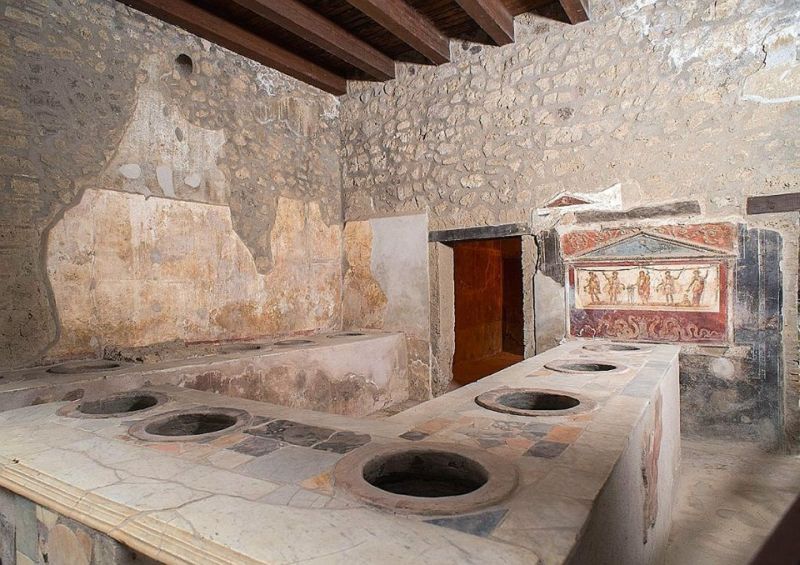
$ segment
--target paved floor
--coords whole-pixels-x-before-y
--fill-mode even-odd
[[[674,510],[667,560],[667,565],[736,565],[748,563],[780,518],[800,492],[800,457],[765,453],[753,444],[710,440],[691,440],[683,438],[682,443],[682,466],[678,484],[677,505]]]

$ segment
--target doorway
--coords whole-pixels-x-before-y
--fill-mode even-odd
[[[468,384],[523,360],[524,352],[524,327],[522,261],[522,237],[458,241],[452,244],[453,252],[455,319],[455,350],[453,358],[453,381],[460,385]]]

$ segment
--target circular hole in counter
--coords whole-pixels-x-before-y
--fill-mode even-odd
[[[591,411],[597,406],[595,402],[581,395],[550,390],[521,388],[517,389],[502,388],[485,392],[474,399],[479,406],[495,412],[526,416],[558,416],[569,415]]]
[[[406,443],[372,444],[357,449],[346,455],[335,466],[333,472],[335,488],[374,506],[386,508],[396,513],[409,513],[429,515],[448,515],[464,513],[495,504],[508,497],[517,485],[518,477],[516,467],[507,461],[481,449],[460,445],[422,442],[411,447]]]
[[[275,345],[284,347],[287,346],[296,346],[309,345],[313,343],[313,340],[303,339],[287,339],[275,342]]]
[[[162,420],[148,424],[145,429],[150,434],[160,436],[197,436],[221,431],[230,428],[235,425],[236,419],[229,414],[206,413],[188,413],[178,415]]]
[[[624,366],[604,361],[582,360],[578,361],[557,361],[545,364],[544,368],[563,373],[573,373],[580,374],[620,372],[626,369]]]
[[[341,332],[334,334],[328,336],[328,338],[333,338],[352,337],[363,336],[367,334],[363,333],[364,332],[349,331]]]
[[[78,407],[78,411],[84,414],[97,415],[106,415],[136,412],[154,407],[159,403],[159,399],[155,395],[146,393],[124,393],[95,400],[82,402]]]
[[[580,400],[572,396],[534,391],[523,390],[500,395],[497,399],[497,403],[503,406],[523,410],[559,411],[576,407],[580,404]]]
[[[223,344],[219,346],[218,351],[223,354],[245,352],[263,350],[267,351],[272,348],[264,344],[254,343],[231,343],[229,344]]]
[[[230,433],[244,427],[250,420],[249,414],[245,411],[236,409],[203,407],[201,408],[176,411],[160,414],[133,424],[129,430],[129,435],[147,441],[189,441],[205,439],[216,437]]]
[[[420,451],[409,449],[373,459],[363,467],[363,476],[366,482],[381,490],[394,494],[430,498],[465,495],[478,489],[488,481],[487,471],[478,463],[462,455],[446,451]]]
[[[64,406],[58,411],[58,415],[79,418],[108,418],[140,414],[167,402],[169,398],[164,394],[158,392],[144,391],[130,391],[112,394],[99,398],[88,400],[84,400]],[[65,396],[64,400],[71,400],[70,396],[78,396],[74,400],[80,399],[83,395],[83,390],[78,390]]]
[[[105,360],[85,360],[59,364],[48,368],[46,372],[57,374],[74,374],[98,372],[113,370],[121,368],[121,364],[113,361]]]

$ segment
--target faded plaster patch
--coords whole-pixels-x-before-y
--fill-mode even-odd
[[[383,329],[387,298],[380,285],[373,275],[371,269],[372,243],[373,236],[370,221],[347,222],[344,231],[344,250],[346,266],[344,277],[343,314],[343,323],[345,328],[368,328]]]
[[[800,22],[767,36],[763,44],[763,48],[765,55],[763,67],[745,80],[743,91],[743,99],[763,103],[782,103],[800,101]]]
[[[146,195],[153,195],[219,204],[227,204],[229,191],[227,179],[217,165],[220,152],[226,140],[223,130],[213,130],[199,127],[186,120],[176,108],[164,98],[159,87],[159,59],[152,58],[143,65],[148,78],[141,86],[135,110],[114,156],[103,175],[111,183],[110,187]],[[204,189],[187,191],[181,186],[175,187],[173,177],[182,178],[193,174],[200,179],[193,188],[198,189],[202,183]]]
[[[46,265],[62,324],[61,338],[51,352],[54,357],[88,353],[101,346],[132,347],[178,339],[196,341],[237,338],[314,329],[332,329],[337,327],[341,286],[340,227],[325,225],[318,204],[280,198],[270,242],[275,256],[275,267],[265,276],[258,272],[252,255],[234,230],[229,207],[159,198],[115,191],[87,189],[80,203],[66,212],[50,233]]]

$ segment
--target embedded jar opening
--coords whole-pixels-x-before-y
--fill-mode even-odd
[[[568,371],[581,372],[605,372],[617,369],[616,365],[605,363],[594,363],[586,362],[588,363],[577,362],[575,363],[567,363],[560,366]]]
[[[556,411],[565,410],[576,407],[580,405],[580,400],[572,396],[550,393],[527,391],[521,392],[512,392],[500,395],[497,399],[497,403],[503,406],[519,410],[544,411]]]
[[[498,413],[519,415],[529,417],[563,417],[593,411],[598,404],[586,396],[575,393],[567,393],[556,390],[520,388],[516,389],[500,388],[483,393],[473,399],[479,406]]]
[[[254,351],[258,350],[265,349],[265,345],[254,343],[235,343],[231,344],[224,344],[219,347],[219,351],[222,353],[230,353],[241,352]]]
[[[443,451],[419,451],[410,450],[379,457],[365,464],[363,468],[363,479],[378,489],[392,494],[428,498],[435,498],[465,495],[477,490],[487,483],[489,475],[485,468],[474,460],[459,454]]]
[[[237,418],[229,414],[209,412],[211,413],[191,413],[177,414],[170,417],[152,422],[143,428],[146,433],[157,436],[175,437],[180,436],[198,436],[222,431],[232,427],[237,424]]]
[[[362,332],[349,331],[345,332],[341,332],[328,336],[330,338],[351,337],[362,336],[366,335]]]
[[[280,346],[291,346],[308,345],[313,343],[313,340],[303,339],[288,339],[275,342],[275,345]]]
[[[121,364],[113,361],[103,360],[89,360],[67,363],[63,363],[49,368],[46,372],[58,374],[74,374],[94,372],[98,372],[117,369],[121,367]]]
[[[128,394],[119,394],[95,400],[82,402],[78,407],[78,412],[89,415],[109,415],[138,412],[155,406],[159,404],[160,400],[157,396],[147,393],[132,393]]]
[[[609,362],[590,360],[584,360],[570,361],[561,360],[545,364],[544,368],[563,373],[577,373],[581,374],[598,373],[619,372],[623,371],[627,367]]]

